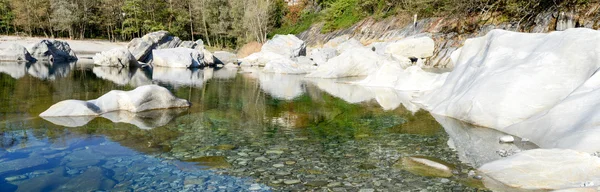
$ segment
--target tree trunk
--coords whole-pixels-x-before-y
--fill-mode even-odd
[[[190,30],[191,40],[194,41],[195,41],[194,37],[193,22],[193,18],[191,8],[191,0],[188,0],[188,9],[190,20]]]

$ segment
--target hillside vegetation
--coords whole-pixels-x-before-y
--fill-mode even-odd
[[[477,16],[482,21],[516,22],[520,25],[526,25],[534,20],[535,15],[548,9],[577,9],[591,5],[594,0],[304,0],[295,5],[290,6],[283,0],[0,0],[0,33],[8,35],[19,35],[76,38],[95,38],[126,41],[141,36],[151,31],[166,30],[185,40],[203,39],[209,45],[217,47],[238,47],[250,41],[264,42],[273,34],[297,34],[308,29],[312,24],[323,23],[322,33],[346,28],[366,18],[379,19],[390,17],[397,17],[411,23],[415,14],[419,19],[431,17],[458,17]]]

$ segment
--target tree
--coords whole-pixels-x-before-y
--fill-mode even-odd
[[[53,30],[64,31],[68,31],[69,38],[73,38],[73,34],[72,27],[76,19],[73,13],[74,6],[66,0],[51,0],[51,8],[52,10],[50,22],[52,22]]]
[[[0,0],[0,32],[6,33],[7,35],[12,31],[15,29],[12,26],[13,21],[14,19],[14,15],[10,6],[8,0]]]

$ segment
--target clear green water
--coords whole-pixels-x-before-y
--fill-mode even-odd
[[[23,65],[0,62],[0,191],[238,191],[261,190],[286,191],[353,191],[374,189],[380,191],[476,191],[477,182],[463,182],[465,173],[473,169],[459,162],[456,152],[448,147],[448,135],[429,113],[423,111],[413,112],[402,106],[382,105],[384,98],[373,97],[373,90],[337,83],[333,80],[309,80],[296,76],[241,72],[235,69],[176,70],[159,68],[154,70],[101,68],[74,64],[51,65],[47,64]],[[116,113],[95,118],[43,119],[37,116],[56,102],[68,99],[92,100],[111,90],[129,90],[145,84],[158,84],[168,88],[178,97],[188,99],[192,104],[192,108],[181,110],[154,111],[140,114]],[[456,166],[456,175],[448,179],[416,175],[393,166],[400,158],[413,155],[433,157]]]

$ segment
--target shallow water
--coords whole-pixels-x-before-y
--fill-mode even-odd
[[[311,191],[353,191],[373,189],[379,191],[476,191],[482,184],[466,175],[474,168],[460,162],[458,153],[449,147],[449,135],[433,116],[405,100],[414,94],[384,89],[373,89],[327,80],[305,79],[301,76],[266,74],[250,69],[208,69],[198,70],[158,68],[153,69],[121,69],[72,64],[29,64],[0,63],[0,191],[91,191],[98,190],[121,191],[239,191],[258,190],[288,191],[292,190]],[[111,90],[129,90],[148,84],[158,84],[168,88],[178,97],[188,99],[193,105],[188,109],[151,111],[137,114],[123,112],[111,113],[94,118],[39,118],[39,114],[55,103],[67,99],[92,100]],[[400,158],[415,155],[431,157],[456,167],[454,176],[446,178],[420,176],[394,167]]]

